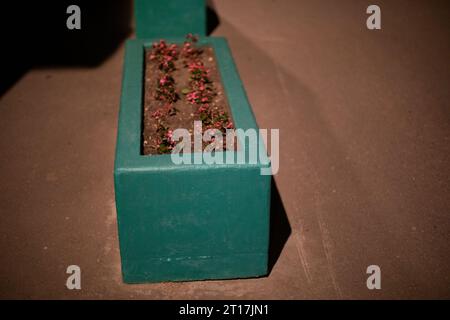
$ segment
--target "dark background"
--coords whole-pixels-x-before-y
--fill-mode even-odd
[[[6,73],[2,72],[0,93],[8,89],[14,82],[19,77],[31,67],[42,66],[88,66],[95,67],[107,58],[131,32],[132,6],[132,0],[114,0],[110,1],[102,0],[89,1],[85,0],[71,1],[64,0],[58,1],[46,0],[42,1],[13,1],[0,5],[0,32],[3,43],[1,67]],[[78,5],[81,9],[81,30],[69,30],[66,26],[67,18],[71,15],[66,13],[67,8],[73,4]]]

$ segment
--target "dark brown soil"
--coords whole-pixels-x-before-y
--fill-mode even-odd
[[[165,105],[165,102],[155,99],[155,94],[160,73],[157,62],[150,60],[151,49],[145,51],[145,77],[144,88],[143,111],[142,148],[142,155],[148,155],[159,154],[158,150],[157,137],[158,121],[150,115],[154,112]],[[182,94],[182,90],[189,87],[189,79],[190,75],[188,69],[181,58],[175,61],[175,65],[176,69],[172,75],[175,80],[176,88],[179,98],[174,104],[177,111],[175,115],[169,116],[164,119],[164,125],[172,130],[179,128],[183,128],[188,129],[191,134],[191,141],[193,141],[193,125],[196,120],[200,121],[199,115],[196,112],[196,106],[191,104],[187,101],[186,96]],[[217,67],[215,54],[212,47],[206,46],[201,48],[203,51],[200,58],[203,63],[210,71],[210,76],[217,94],[210,105],[214,110],[226,112],[234,124],[226,96],[221,82],[221,78]]]

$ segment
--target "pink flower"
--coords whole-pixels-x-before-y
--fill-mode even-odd
[[[161,111],[159,109],[157,110],[150,115],[156,119],[159,119],[162,115]]]
[[[166,48],[166,44],[165,40],[160,40],[159,44],[159,48],[162,49]]]
[[[190,71],[193,72],[191,71],[201,70],[203,71],[204,70],[204,66],[203,66],[202,62],[191,62],[188,66]]]

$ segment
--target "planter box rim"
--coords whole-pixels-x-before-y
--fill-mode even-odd
[[[255,163],[250,163],[246,154],[244,163],[205,164],[207,163],[197,164],[174,164],[171,160],[171,154],[155,155],[142,155],[141,150],[143,87],[144,72],[144,53],[146,48],[150,47],[152,43],[162,38],[136,39],[128,40],[126,43],[119,117],[115,163],[115,172],[153,170],[190,170],[194,168],[266,168],[270,167],[270,161],[267,155],[263,140],[259,134],[259,128],[257,124],[240,78],[233,60],[232,55],[225,38],[221,37],[204,37],[199,40],[198,44],[212,47],[216,57],[216,62],[235,126],[239,130],[255,129],[258,133],[257,140],[258,148],[263,148]],[[178,37],[163,38],[169,43],[184,43],[184,38]],[[232,153],[234,158],[243,151],[221,151],[225,154]]]

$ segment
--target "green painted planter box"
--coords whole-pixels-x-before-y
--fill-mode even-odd
[[[260,175],[260,168],[271,168],[267,158],[262,158],[255,163],[250,163],[247,154],[244,164],[188,164],[176,165],[172,163],[170,155],[144,156],[140,153],[144,67],[144,49],[160,38],[144,40],[140,39],[128,41],[126,47],[114,174],[115,180],[115,190],[123,280],[128,283],[238,278],[263,276],[268,272],[269,218],[271,175]],[[257,125],[225,39],[206,37],[199,41],[214,48],[219,69],[236,128],[257,129]],[[182,38],[166,40],[182,43]],[[264,148],[263,141],[259,139],[259,148]]]
[[[206,14],[206,0],[134,0],[134,8],[136,23],[136,37],[142,39],[146,39],[156,37],[160,38],[172,37],[178,35],[182,37],[189,32],[200,35],[205,35],[207,27]]]

